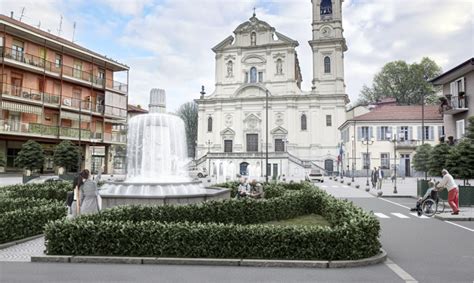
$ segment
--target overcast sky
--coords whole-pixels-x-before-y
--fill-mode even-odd
[[[75,42],[130,66],[129,103],[147,106],[150,88],[166,88],[168,109],[173,112],[183,103],[199,97],[200,86],[204,85],[208,93],[213,92],[215,75],[214,54],[210,49],[231,34],[239,24],[249,19],[255,5],[258,18],[267,22],[285,35],[298,41],[300,45],[297,49],[303,77],[303,90],[310,90],[312,77],[312,55],[308,42],[311,38],[311,0],[119,0],[0,0],[0,13],[7,15],[14,10],[14,17],[18,20],[24,7],[23,21],[57,35],[61,14],[63,18],[61,36],[71,41],[73,34],[73,25],[76,21]],[[425,56],[432,57],[445,71],[474,56],[474,1],[467,0],[345,0],[343,6],[343,18],[344,32],[349,50],[345,54],[345,71],[346,91],[352,101],[356,100],[363,84],[371,85],[372,77],[385,63],[395,60],[418,61]]]

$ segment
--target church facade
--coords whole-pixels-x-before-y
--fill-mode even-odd
[[[313,36],[309,43],[313,53],[312,89],[306,91],[301,89],[302,78],[296,48],[300,43],[280,33],[272,26],[257,18],[255,14],[247,21],[238,26],[234,31],[234,36],[229,36],[214,47],[216,77],[215,90],[207,96],[203,91],[197,101],[199,108],[196,166],[205,168],[219,181],[235,177],[235,174],[248,175],[252,178],[260,178],[266,175],[270,178],[289,179],[302,179],[309,170],[319,168],[331,172],[336,170],[336,162],[339,151],[340,136],[338,128],[345,120],[345,106],[348,101],[345,91],[344,76],[344,53],[347,49],[342,28],[341,0],[312,0],[313,20],[312,24]]]

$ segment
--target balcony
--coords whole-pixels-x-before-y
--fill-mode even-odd
[[[446,94],[446,98],[441,100],[440,111],[444,114],[448,115],[452,115],[467,111],[469,110],[468,107],[468,99],[466,94],[462,93],[459,94],[461,95],[453,96],[450,94]]]
[[[396,148],[399,149],[408,149],[413,150],[411,149],[416,149],[417,145],[417,141],[415,140],[400,140],[396,142]]]
[[[21,66],[29,68],[33,70],[42,72],[45,71],[49,72],[53,75],[59,75],[61,72],[61,66],[56,64],[55,62],[48,61],[43,58],[33,55],[17,50],[6,47],[1,47],[2,57],[5,58],[5,62],[10,62],[16,65],[21,65]]]
[[[127,110],[125,109],[120,108],[108,105],[106,105],[105,108],[104,115],[106,116],[118,118],[126,118],[127,116]]]
[[[60,130],[60,136],[62,137],[69,138],[77,140],[79,139],[79,135],[81,140],[90,140],[91,136],[91,132],[90,130],[82,129],[80,130],[77,128],[61,127]]]
[[[42,104],[43,102],[49,104],[59,105],[59,96],[53,94],[42,92],[38,90],[6,84],[2,84],[2,97],[11,99],[16,101],[23,102],[32,102],[38,104]]]
[[[61,103],[65,108],[78,111],[85,112],[91,112],[99,114],[103,114],[104,112],[104,106],[99,104],[93,103],[88,100],[83,100],[70,97],[64,97],[66,96],[62,97],[62,103]]]
[[[85,85],[103,89],[105,87],[112,90],[127,94],[128,90],[128,85],[120,82],[109,79],[105,80],[104,78],[100,77],[91,70],[85,71],[80,68],[56,63],[57,62],[52,62],[40,57],[7,47],[0,47],[0,56],[4,58],[6,63],[9,63],[18,67],[28,68],[30,70],[40,73],[46,72],[47,74],[59,77],[62,73],[63,78],[76,83],[81,83]]]
[[[58,134],[58,127],[54,126],[50,126],[41,124],[31,123],[25,123],[17,121],[7,120],[0,120],[0,132],[7,134],[16,134],[47,137],[53,138],[57,138]]]
[[[124,144],[127,142],[126,137],[126,135],[118,133],[104,133],[104,141],[108,142]]]

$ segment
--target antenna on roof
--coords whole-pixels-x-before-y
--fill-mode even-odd
[[[25,9],[25,7],[23,7],[21,13],[21,17],[20,15],[19,21],[21,22],[24,15]]]
[[[40,20],[37,26],[38,29],[40,29],[41,25],[41,21]]]
[[[62,25],[63,17],[64,16],[60,15],[60,20],[58,32],[58,36],[60,36],[62,31]]]
[[[74,44],[75,37],[76,23],[74,20],[73,27],[72,41]]]

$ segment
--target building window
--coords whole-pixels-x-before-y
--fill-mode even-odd
[[[23,42],[15,40],[13,40],[12,47],[12,58],[15,60],[23,62],[24,60],[24,46]]]
[[[212,132],[212,128],[213,124],[212,126],[213,122],[212,117],[208,117],[208,122],[207,129],[208,127],[208,132]]]
[[[240,175],[245,176],[248,174],[247,168],[249,164],[250,163],[245,162],[241,162],[243,163],[240,163],[239,167]]]
[[[400,128],[400,134],[399,132],[400,136],[399,138],[401,141],[405,141],[409,140],[409,130],[408,126],[403,126],[401,127]]]
[[[424,126],[424,128],[418,127],[418,136],[421,141],[421,139],[430,140],[434,140],[434,130],[432,126]]]
[[[258,72],[258,82],[261,83],[263,82],[263,72]]]
[[[326,126],[332,126],[332,116],[330,115],[326,115]]]
[[[256,46],[256,34],[257,33],[253,32],[251,34],[251,44],[249,45],[253,46]]]
[[[285,150],[284,142],[283,139],[275,139],[275,152],[284,152]]]
[[[247,152],[258,152],[258,134],[247,134]]]
[[[60,54],[56,54],[55,57],[55,66],[56,68],[60,68],[62,64],[62,56]]]
[[[305,114],[302,114],[301,117],[301,130],[307,130],[307,118]]]
[[[231,140],[224,140],[224,152],[232,152],[233,141]]]
[[[378,132],[378,140],[391,140],[392,133],[391,128],[392,127],[384,126],[380,126]]]
[[[320,14],[323,15],[331,15],[332,13],[332,4],[331,0],[322,0],[321,3],[320,10]]]
[[[438,138],[440,139],[445,137],[445,131],[444,126],[438,126]]]
[[[249,83],[249,72],[245,72],[245,83]]]
[[[362,153],[363,167],[363,169],[370,169],[370,152],[369,154],[365,153]]]
[[[463,136],[464,138],[465,130],[465,124],[463,119],[461,120],[456,121],[456,139],[460,140]]]
[[[76,61],[74,62],[73,71],[73,77],[77,78],[82,79],[82,62],[78,61]]]
[[[369,140],[371,137],[371,127],[365,126],[363,126],[358,128],[359,133],[358,134],[358,140]]]
[[[256,83],[257,81],[257,71],[256,67],[252,67],[250,70],[250,83]]]
[[[381,153],[380,160],[381,158],[381,168],[384,169],[389,169],[390,167],[390,160],[389,153]]]
[[[324,59],[324,73],[331,73],[331,60],[327,55]]]

